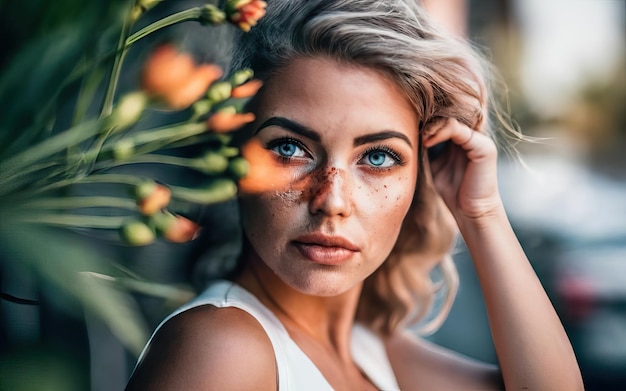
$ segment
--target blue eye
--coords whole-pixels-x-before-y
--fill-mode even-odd
[[[280,139],[274,141],[269,145],[270,149],[280,156],[286,158],[301,157],[305,157],[306,153],[304,149],[298,141],[290,139]]]
[[[296,153],[298,147],[296,146],[297,145],[284,143],[285,144],[282,144],[277,147],[277,151],[282,155],[291,157],[292,156]]]
[[[366,164],[373,166],[377,168],[387,168],[393,166],[397,164],[401,164],[401,159],[397,154],[390,150],[383,148],[378,147],[368,151],[363,155],[363,159]]]

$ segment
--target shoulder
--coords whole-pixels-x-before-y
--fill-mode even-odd
[[[407,332],[398,332],[384,339],[388,355],[401,389],[458,390],[504,390],[500,372],[497,366],[477,361],[417,337]]]
[[[155,335],[146,354],[130,380],[127,390],[139,389],[143,390],[194,389],[222,389],[237,390],[260,389],[276,390],[277,375],[273,347],[267,335],[255,318],[241,309],[229,307],[222,308],[206,305],[191,309],[177,315],[165,323]]]

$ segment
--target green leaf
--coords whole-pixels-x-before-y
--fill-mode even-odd
[[[147,340],[147,328],[136,303],[129,294],[100,283],[83,272],[95,272],[106,273],[112,261],[105,258],[85,241],[63,234],[57,230],[48,230],[37,226],[21,225],[5,220],[0,227],[0,247],[3,259],[24,267],[42,280],[50,283],[82,304],[85,310],[100,318],[129,350],[138,354]]]
[[[3,109],[4,115],[0,117],[0,129],[3,143],[9,143],[31,125],[40,112],[45,111],[60,91],[62,86],[60,82],[70,73],[81,56],[85,37],[75,33],[75,29],[69,28],[54,32],[37,41],[27,44],[4,71],[0,79],[0,105]],[[32,129],[30,136],[36,136],[41,129]]]

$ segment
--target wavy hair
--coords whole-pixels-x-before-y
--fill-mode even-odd
[[[267,80],[296,58],[323,56],[342,62],[375,69],[390,78],[404,93],[414,107],[420,121],[419,133],[442,118],[452,117],[478,131],[490,133],[486,62],[468,42],[445,34],[434,26],[416,0],[269,0],[266,16],[249,33],[243,34],[235,48],[232,69],[252,68],[259,79]],[[390,333],[397,329],[423,320],[431,307],[437,289],[446,289],[444,303],[437,316],[422,329],[423,333],[435,330],[443,321],[452,304],[458,285],[458,276],[450,254],[458,230],[449,213],[435,190],[427,168],[426,153],[422,148],[416,191],[411,209],[404,221],[397,241],[391,253],[379,269],[365,280],[356,319],[383,333]],[[424,264],[436,264],[441,268],[443,276],[441,283],[434,283]]]

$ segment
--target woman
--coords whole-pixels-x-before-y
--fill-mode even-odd
[[[549,390],[578,390],[583,388],[576,360],[562,326],[511,229],[496,186],[496,147],[489,135],[488,92],[481,62],[467,44],[449,38],[433,28],[414,0],[384,1],[373,0],[301,1],[270,1],[266,17],[242,39],[235,56],[234,67],[250,66],[265,83],[252,104],[257,120],[244,130],[244,153],[254,169],[241,184],[239,200],[245,239],[238,273],[229,281],[216,281],[192,303],[178,310],[159,327],[130,381],[127,389],[310,390],[366,390],[370,389],[463,390],[520,389]],[[449,293],[456,289],[449,253],[458,228],[470,251],[482,286],[500,368],[478,363],[432,345],[405,331],[407,324],[423,319],[435,290],[428,275],[437,264],[449,275]]]

